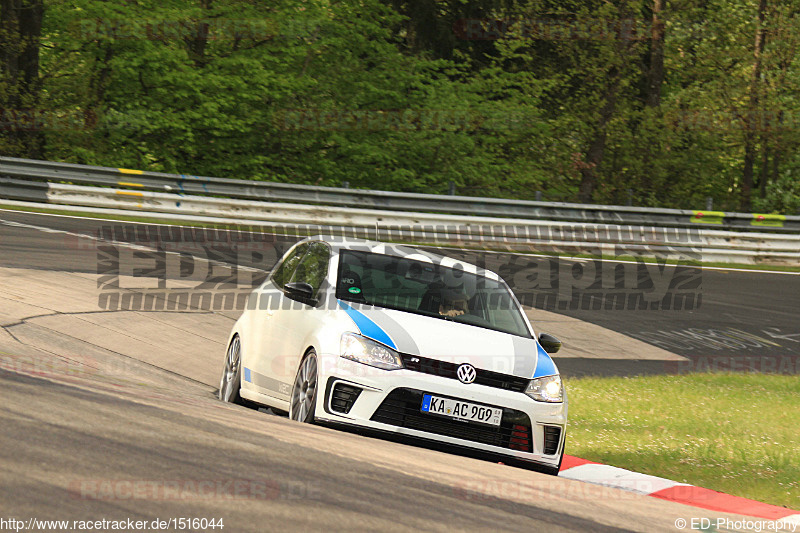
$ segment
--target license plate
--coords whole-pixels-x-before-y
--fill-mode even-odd
[[[467,421],[487,424],[495,426],[499,426],[501,422],[503,409],[499,408],[488,407],[463,401],[439,397],[428,394],[424,394],[421,409],[422,412],[441,415]]]

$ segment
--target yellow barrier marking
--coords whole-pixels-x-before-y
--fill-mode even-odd
[[[785,215],[767,214],[754,214],[750,224],[753,226],[778,227],[783,227],[786,217]]]
[[[135,187],[143,187],[143,184],[130,182],[118,182],[119,187],[120,186]]]
[[[144,196],[142,192],[134,191],[116,191],[116,194],[133,196],[142,197]]]
[[[725,214],[724,212],[710,211],[693,211],[693,214],[690,220],[692,223],[715,224],[722,224]]]
[[[127,174],[142,175],[144,171],[138,170],[128,169],[122,168],[118,168],[118,171],[123,174]]]

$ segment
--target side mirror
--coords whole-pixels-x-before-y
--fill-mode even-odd
[[[553,335],[546,333],[541,333],[538,338],[538,342],[547,353],[552,354],[556,353],[561,349],[562,345],[561,341]]]
[[[314,292],[313,286],[305,282],[292,282],[286,284],[284,288],[286,292],[287,297],[294,300],[313,305],[317,301],[313,298]]]

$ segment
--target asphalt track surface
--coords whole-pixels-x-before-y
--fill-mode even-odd
[[[728,369],[800,373],[800,274],[674,266],[639,265],[612,261],[577,260],[495,252],[479,252],[438,248],[431,251],[466,260],[497,272],[504,277],[523,303],[583,320],[635,338],[690,359],[679,371],[723,370]],[[79,272],[98,272],[98,251],[90,247],[75,248],[76,239],[64,233],[48,233],[28,227],[7,225],[14,223],[94,236],[105,230],[118,237],[126,231],[141,230],[142,225],[80,218],[0,211],[0,266]],[[209,252],[200,248],[201,244],[219,250],[221,260],[267,271],[297,237],[277,235],[238,250],[208,242],[189,242],[184,234],[183,241],[173,242],[168,249],[209,258]],[[643,362],[620,363],[612,355],[597,354],[594,359],[571,359],[560,364],[567,374],[621,375],[665,372],[664,364]],[[151,246],[154,242],[129,233],[127,240]],[[159,233],[164,227],[147,224],[147,238]],[[663,293],[672,303],[667,309],[657,301]],[[623,299],[611,300],[609,295],[621,295]]]
[[[0,380],[4,403],[0,415],[0,505],[5,519],[90,520],[144,520],[186,518],[222,520],[225,531],[327,530],[334,531],[495,531],[499,530],[596,531],[675,531],[675,520],[701,516],[726,516],[627,492],[549,476],[509,466],[325,428],[309,426],[216,400],[211,380],[199,381],[91,344],[70,349],[87,357],[70,360],[58,348],[72,341],[56,331],[23,322],[0,330],[0,341],[14,347],[14,353],[3,353]],[[97,250],[79,248],[62,231],[95,233],[98,222],[2,212],[0,228],[0,266],[45,271],[97,273]],[[37,348],[12,339],[11,331],[37,337]],[[54,233],[12,224],[50,226]],[[252,266],[271,259],[267,253]],[[221,341],[218,358],[220,365],[224,348]],[[215,531],[219,529],[192,527],[197,531]],[[196,357],[189,348],[184,357]]]
[[[696,510],[677,504],[492,463],[299,423],[217,401],[209,387],[144,368],[137,369],[135,384],[102,373],[35,376],[21,372],[0,372],[4,396],[0,453],[0,498],[5,518],[63,520],[166,520],[186,517],[222,520],[226,531],[508,531],[531,530],[564,531],[669,531],[677,518],[696,515]],[[220,531],[195,526],[193,531]]]

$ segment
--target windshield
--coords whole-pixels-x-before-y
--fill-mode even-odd
[[[336,292],[337,299],[398,310],[462,323],[530,338],[530,334],[518,305],[504,282],[465,272],[461,269],[444,267],[434,263],[360,251],[344,250],[340,254]]]

